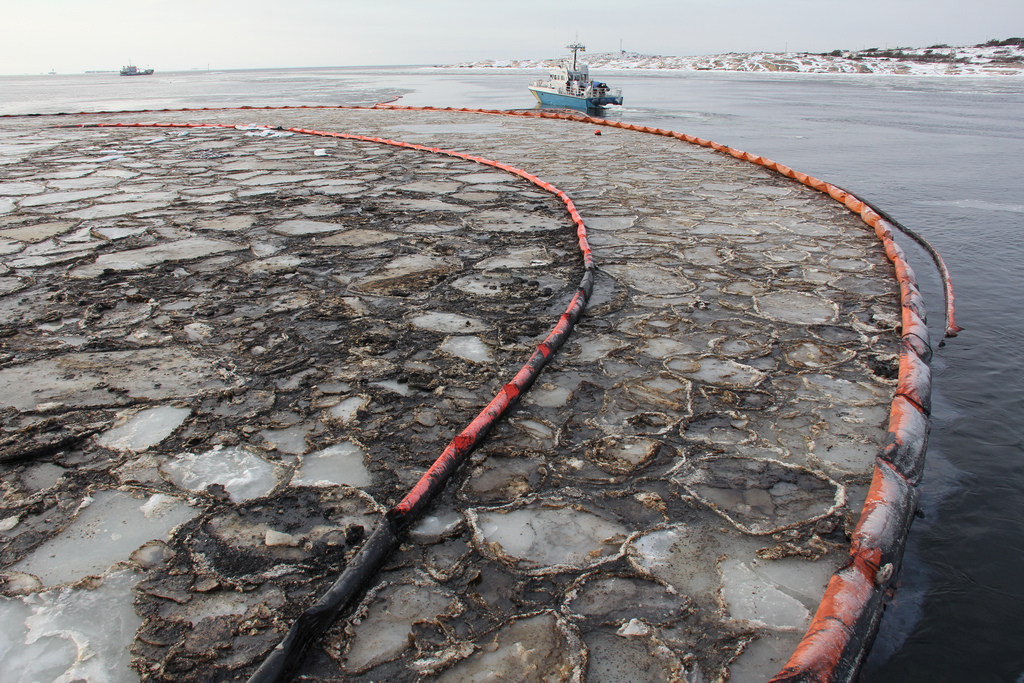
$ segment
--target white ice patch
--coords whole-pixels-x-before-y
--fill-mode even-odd
[[[666,367],[673,371],[697,381],[737,389],[749,389],[761,383],[767,375],[753,367],[730,360],[724,360],[710,357],[697,360],[674,359],[666,363]]]
[[[500,554],[513,561],[520,569],[528,570],[552,571],[569,566],[594,565],[616,556],[622,541],[628,533],[627,529],[591,513],[570,508],[548,508],[535,505],[514,510],[469,511],[470,521],[475,526],[474,539],[482,552]]]
[[[132,415],[122,415],[115,427],[97,436],[96,442],[103,447],[123,452],[128,451],[138,453],[158,444],[173,433],[191,414],[191,409],[166,406],[154,408],[140,411]]]
[[[71,276],[78,278],[89,278],[101,275],[105,270],[120,271],[132,271],[143,270],[166,262],[195,259],[247,248],[243,245],[229,242],[198,237],[193,237],[174,241],[158,243],[152,246],[116,252],[101,254],[94,263],[77,267],[71,271]]]
[[[329,232],[339,232],[349,227],[343,224],[303,219],[296,219],[294,220],[285,221],[270,229],[271,232],[277,234],[285,236],[299,236],[319,234]]]
[[[369,486],[373,481],[364,463],[364,454],[362,450],[347,440],[326,448],[304,456],[301,464],[291,481],[291,486],[323,486],[346,485],[354,487]]]
[[[781,629],[801,629],[806,627],[810,619],[810,612],[800,601],[780,589],[754,571],[746,563],[731,559],[721,563],[722,581],[722,595],[731,617],[759,623],[769,627]]]
[[[106,576],[102,585],[91,590],[65,588],[13,599],[0,598],[0,659],[3,663],[4,679],[8,681],[70,683],[77,680],[95,683],[133,683],[140,678],[129,666],[131,659],[129,648],[142,621],[134,611],[132,588],[142,576],[131,571],[123,570]]]
[[[376,386],[397,394],[403,396],[411,396],[414,390],[406,383],[401,382],[397,380],[380,380],[382,381],[370,382],[371,386]]]
[[[396,658],[414,643],[413,624],[421,620],[432,619],[448,610],[455,598],[444,593],[436,586],[397,585],[386,587],[377,594],[370,604],[366,614],[353,627],[355,634],[349,645],[343,666],[346,671],[357,672]]]
[[[410,539],[418,543],[435,543],[439,541],[445,536],[456,530],[463,520],[462,516],[456,511],[447,511],[434,515],[425,515],[409,532]]]
[[[713,536],[701,533],[696,527],[682,524],[669,528],[653,531],[634,540],[628,550],[631,563],[644,573],[666,582],[680,592],[688,595],[713,593],[717,582],[712,578],[714,559],[720,549]]]
[[[487,330],[489,326],[483,321],[477,318],[472,318],[453,313],[439,312],[429,312],[412,318],[410,322],[416,327],[431,331],[445,333],[458,333],[481,332]]]
[[[755,306],[758,313],[767,318],[793,324],[822,324],[834,322],[838,316],[838,308],[836,304],[826,299],[814,295],[801,292],[781,291],[754,297]]]
[[[490,270],[500,268],[516,269],[542,267],[550,265],[554,260],[546,249],[538,247],[528,247],[530,248],[514,249],[505,254],[484,259],[476,263],[474,267],[481,270]]]
[[[261,435],[277,450],[283,453],[295,455],[304,453],[307,449],[307,444],[305,438],[311,427],[304,425],[298,425],[281,429],[266,429],[261,431]]]
[[[475,363],[487,363],[492,362],[493,358],[488,347],[478,336],[455,336],[444,341],[440,347],[441,352]]]
[[[369,398],[361,395],[346,397],[328,411],[329,417],[339,421],[343,424],[351,423],[356,418],[359,411],[365,409],[369,403]]]
[[[132,552],[148,541],[166,538],[173,528],[193,518],[198,512],[181,500],[158,493],[147,500],[136,499],[123,491],[97,491],[93,497],[85,499],[74,521],[60,533],[47,541],[13,566],[12,570],[36,575],[48,586],[75,581],[87,576],[102,574],[115,563],[128,560]]]
[[[104,385],[125,390],[131,397],[155,400],[191,396],[204,391],[217,390],[225,385],[208,362],[197,358],[184,350],[171,348],[156,348],[139,350],[69,354],[0,369],[0,405],[9,405],[22,410],[30,410],[40,404],[54,402],[73,406],[106,405],[117,402],[117,394],[107,390]]]
[[[212,484],[221,484],[235,503],[265,495],[277,485],[281,468],[267,461],[243,447],[236,446],[227,448],[216,448],[201,454],[184,453],[161,465],[161,470],[175,485],[184,490],[201,493]]]

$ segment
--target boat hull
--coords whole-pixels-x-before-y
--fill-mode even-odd
[[[616,96],[594,97],[589,98],[562,94],[538,88],[530,87],[529,89],[542,105],[565,107],[580,109],[596,109],[611,105],[621,105],[623,101],[622,95]]]

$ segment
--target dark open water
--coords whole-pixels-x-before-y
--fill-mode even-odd
[[[624,91],[626,107],[609,115],[631,122],[683,131],[765,156],[846,188],[875,203],[927,238],[945,257],[957,292],[957,322],[967,329],[937,351],[933,365],[933,424],[921,500],[923,515],[912,527],[898,598],[889,607],[862,678],[866,683],[898,681],[1024,681],[1024,305],[1024,179],[1024,77],[919,77],[647,72],[599,74]],[[534,105],[525,87],[538,72],[367,68],[173,73],[130,79],[111,74],[0,77],[0,113],[21,113],[193,106],[370,104],[403,94],[400,104],[490,108],[526,108]],[[933,341],[941,339],[942,303],[940,283],[925,253],[902,237],[930,308]],[[246,112],[239,118],[259,122],[259,112]]]

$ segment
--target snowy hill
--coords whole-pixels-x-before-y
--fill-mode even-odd
[[[943,45],[926,48],[897,48],[886,50],[874,48],[855,52],[838,50],[824,54],[789,52],[782,53],[762,52],[679,57],[648,55],[633,52],[585,53],[580,57],[593,69],[650,69],[713,70],[759,72],[852,73],[930,75],[1024,75],[1024,47],[1022,39],[1014,38],[1003,41],[990,41],[986,45],[952,47]],[[488,60],[449,65],[445,68],[554,68],[561,59],[500,61]]]

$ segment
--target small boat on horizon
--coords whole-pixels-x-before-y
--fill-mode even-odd
[[[577,52],[585,51],[585,46],[577,42],[566,47],[572,51],[571,65],[566,61],[550,73],[547,81],[539,80],[528,87],[541,105],[566,106],[581,109],[599,109],[609,105],[622,105],[623,101],[621,90],[617,89],[613,90],[606,83],[590,80],[588,65],[577,60]]]
[[[132,76],[151,75],[155,72],[153,68],[145,69],[139,69],[135,66],[129,64],[128,66],[123,66],[120,71],[120,76]]]

